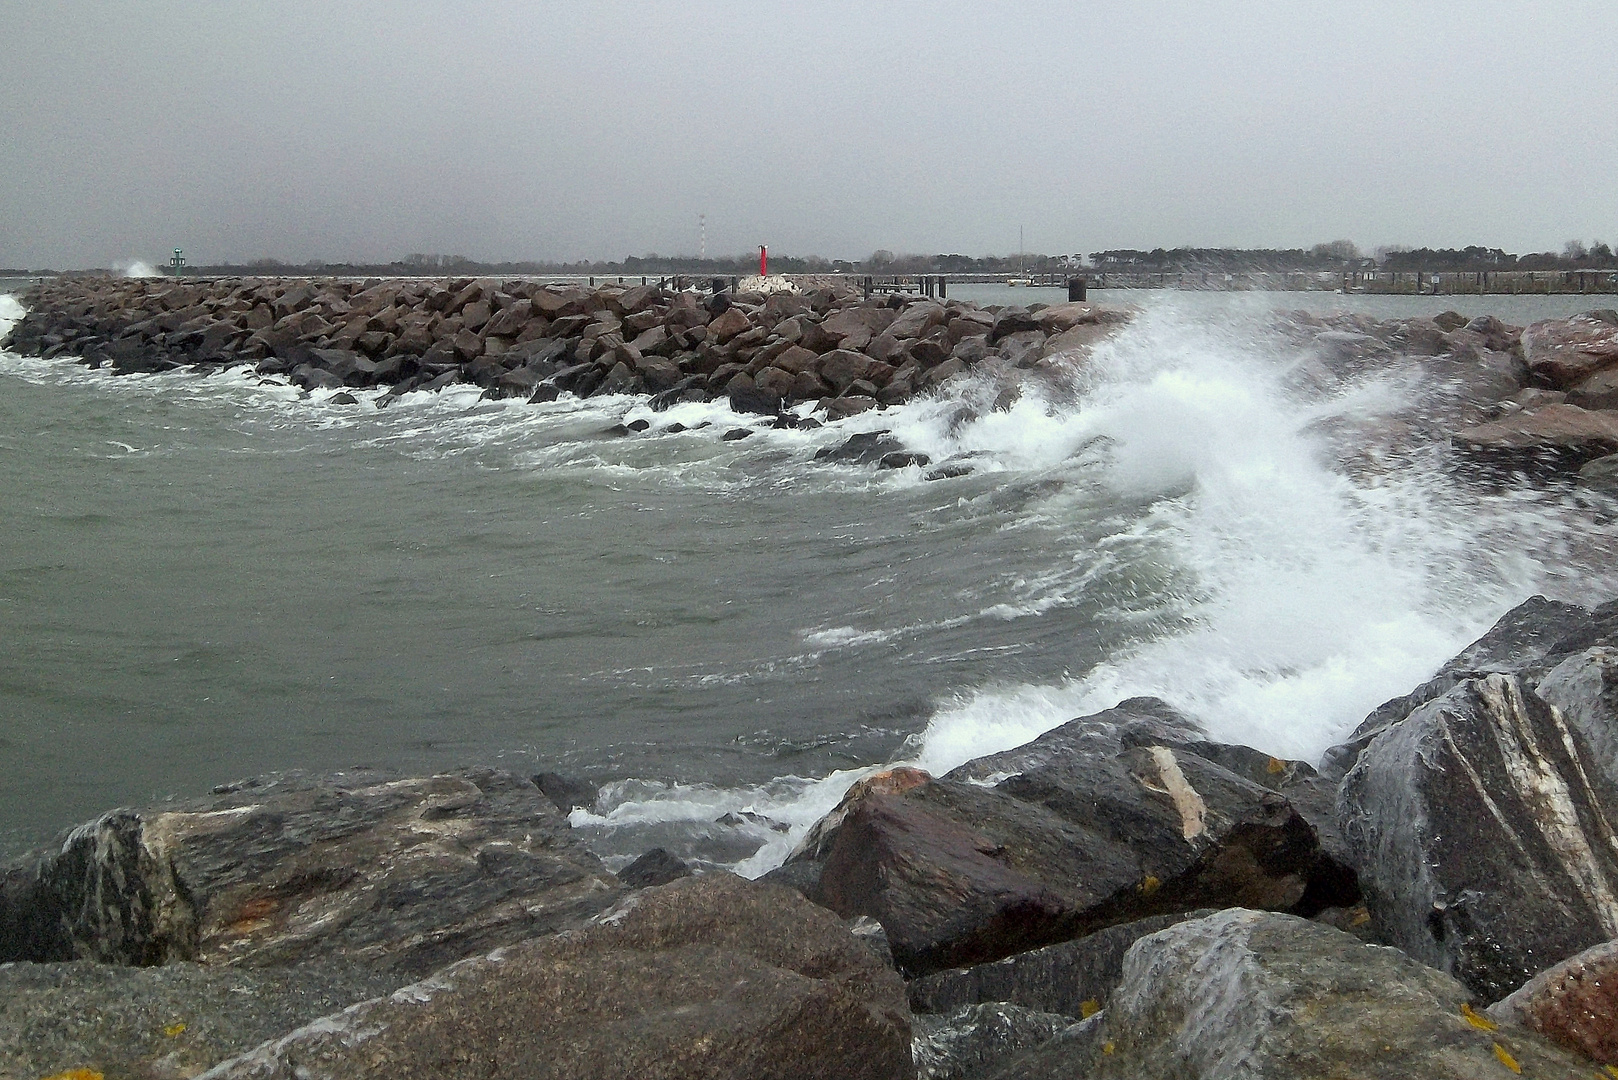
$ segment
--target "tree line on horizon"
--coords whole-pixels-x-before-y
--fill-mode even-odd
[[[1443,248],[1383,246],[1366,256],[1353,242],[1340,239],[1308,248],[1266,249],[1181,247],[1149,250],[1117,249],[1081,254],[1022,253],[1017,255],[899,254],[882,248],[858,261],[770,253],[769,264],[772,273],[902,275],[925,274],[989,275],[1083,273],[1279,273],[1303,271],[1519,271],[1618,270],[1618,261],[1608,243],[1569,241],[1560,252],[1515,254],[1488,247]],[[756,273],[758,262],[756,251],[738,255],[704,258],[650,254],[613,260],[535,260],[484,262],[463,255],[411,254],[387,263],[309,261],[292,264],[275,258],[187,267],[187,273],[208,276],[525,276],[542,275],[615,277],[733,277]],[[51,270],[0,270],[0,275],[51,274]]]

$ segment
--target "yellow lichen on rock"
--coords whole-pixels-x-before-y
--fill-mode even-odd
[[[1499,1061],[1514,1073],[1521,1074],[1522,1069],[1513,1056],[1506,1050],[1504,1046],[1497,1042],[1493,1044],[1495,1054]]]
[[[1144,895],[1150,896],[1156,892],[1161,886],[1161,880],[1155,876],[1149,875],[1144,878],[1139,887],[1139,891]]]
[[[43,1080],[106,1080],[101,1072],[91,1069],[81,1068],[60,1072],[43,1078]]]
[[[1094,998],[1083,1000],[1080,1005],[1081,1018],[1087,1019],[1100,1011],[1101,1007],[1099,1001]]]
[[[1486,1017],[1479,1014],[1467,1003],[1462,1003],[1460,1010],[1462,1015],[1471,1026],[1484,1031],[1494,1031],[1498,1029],[1498,1025]]]

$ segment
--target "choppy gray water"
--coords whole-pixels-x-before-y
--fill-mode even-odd
[[[742,442],[721,442],[724,430],[758,422],[697,404],[654,415],[633,399],[482,403],[475,388],[409,396],[387,410],[337,404],[242,373],[114,377],[66,362],[0,357],[0,848],[12,853],[111,806],[193,793],[254,771],[370,765],[415,770],[475,762],[580,773],[611,785],[599,814],[574,814],[603,853],[630,855],[653,843],[753,871],[766,865],[866,767],[904,759],[943,769],[1134,693],[1159,693],[1207,718],[1218,736],[1311,757],[1383,699],[1405,690],[1511,605],[1536,590],[1585,599],[1614,554],[1601,515],[1553,493],[1467,491],[1435,466],[1353,478],[1333,470],[1319,421],[1398,410],[1422,391],[1394,375],[1305,401],[1284,389],[1288,357],[1263,330],[1265,306],[1349,305],[1387,315],[1470,305],[1518,321],[1588,306],[1572,298],[1380,298],[1155,294],[1144,316],[1101,354],[1081,394],[990,412],[981,387],[809,432],[761,430]],[[973,453],[979,472],[948,480],[813,462],[814,451],[880,426],[934,457]],[[625,439],[601,434],[611,423],[645,416],[653,429]],[[715,822],[749,809],[790,827]]]

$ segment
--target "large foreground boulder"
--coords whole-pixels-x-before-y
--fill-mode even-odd
[[[0,1077],[28,1080],[83,1070],[109,1077],[173,1078],[194,1076],[215,1064],[355,1003],[391,992],[400,982],[391,975],[350,965],[314,963],[279,969],[221,968],[182,962],[148,969],[81,961],[45,964],[14,963],[0,965]]]
[[[363,1076],[449,1080],[480,1078],[647,1080],[678,1077],[747,1080],[910,1080],[910,1027],[901,980],[876,953],[829,913],[785,889],[716,873],[641,892],[582,930],[529,941],[453,965],[427,980],[329,1017],[221,1065],[208,1075],[216,1080],[303,1080]]]
[[[9,872],[0,895],[0,960],[57,961],[81,959],[140,966],[182,961],[255,967],[286,966],[336,958],[400,974],[399,983],[477,951],[581,924],[617,899],[623,887],[573,835],[563,814],[529,781],[495,769],[471,769],[431,777],[393,780],[363,770],[321,779],[276,775],[218,788],[212,797],[166,809],[114,811],[75,829],[57,849]]]
[[[1417,959],[1453,974],[1484,1002],[1499,1000],[1545,968],[1618,934],[1618,782],[1606,772],[1583,732],[1515,675],[1493,674],[1465,680],[1373,738],[1342,783],[1340,804],[1343,832],[1352,849],[1369,909],[1385,938]],[[1607,727],[1618,725],[1611,711],[1594,719]]]
[[[1287,915],[1236,909],[1177,925],[1137,942],[1125,959],[1123,981],[1107,1010],[993,1073],[1003,1080],[1417,1080],[1472,1080],[1519,1075],[1558,1080],[1594,1080],[1596,1065],[1526,1029],[1502,1026],[1475,1011],[1464,985],[1389,948],[1364,944],[1347,934]]]
[[[1250,750],[1208,743],[1198,725],[1155,699],[1132,699],[1111,710],[1071,722],[1016,750],[976,760],[935,781],[921,773],[914,784],[859,786],[774,875],[846,917],[868,915],[884,925],[897,965],[911,976],[992,960],[1152,915],[1237,904],[1278,909],[1296,908],[1316,881],[1327,882],[1326,892],[1352,892],[1352,878],[1323,853],[1320,833],[1280,789],[1263,785],[1239,768],[1278,778],[1297,775],[1296,766]],[[1342,903],[1352,896],[1319,896],[1311,903]]]

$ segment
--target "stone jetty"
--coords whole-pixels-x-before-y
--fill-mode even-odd
[[[13,328],[7,348],[27,355],[70,355],[119,373],[250,364],[308,389],[387,386],[389,396],[463,383],[482,385],[490,396],[549,400],[560,394],[651,394],[655,405],[726,398],[737,411],[768,414],[812,401],[835,418],[907,400],[985,362],[1012,368],[1031,368],[1051,357],[1082,349],[1129,319],[1127,308],[1082,303],[986,310],[971,304],[898,295],[871,300],[835,289],[702,294],[650,285],[593,287],[482,279],[362,281],[230,278],[177,283],[160,279],[70,278],[36,286],[21,298],[29,313]]]
[[[1212,739],[1197,719],[1152,698],[1134,698],[938,777],[904,766],[864,778],[765,880],[696,872],[657,848],[615,875],[572,836],[565,809],[594,802],[593,788],[548,772],[530,779],[487,768],[413,779],[357,770],[325,777],[273,776],[223,785],[204,798],[105,813],[0,876],[0,1078],[755,1077],[897,1080],[1052,1078],[1455,1080],[1518,1076],[1600,1080],[1618,1071],[1618,600],[1591,608],[1533,597],[1417,687],[1380,707],[1317,768]]]

